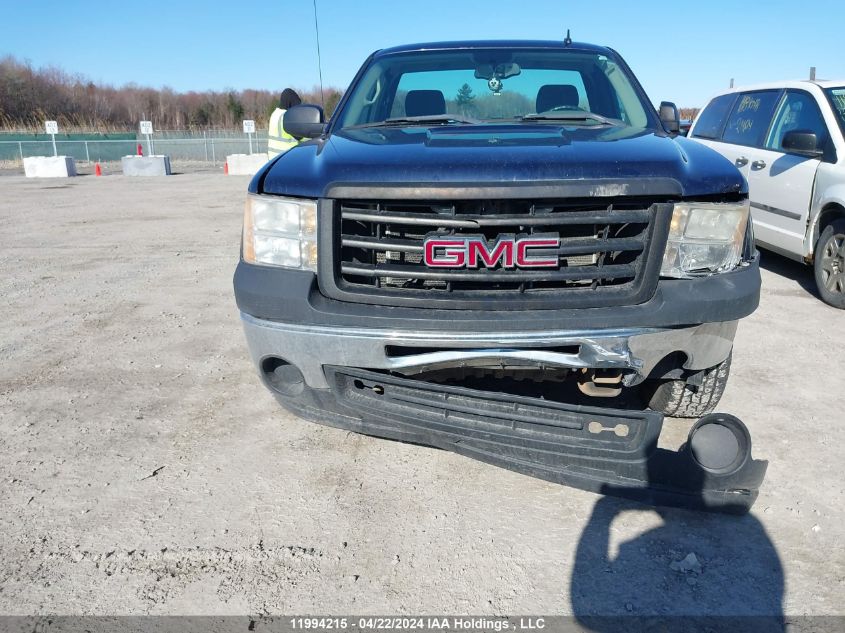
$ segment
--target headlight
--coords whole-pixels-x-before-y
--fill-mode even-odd
[[[249,195],[246,200],[243,234],[243,260],[249,263],[316,271],[317,263],[317,206],[314,200],[288,198],[273,196]]]
[[[741,263],[743,243],[749,218],[749,202],[745,201],[740,203],[679,203],[675,205],[668,240],[661,271],[662,276],[683,278],[730,271]]]

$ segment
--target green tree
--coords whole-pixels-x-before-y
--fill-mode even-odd
[[[458,92],[455,98],[455,102],[461,114],[465,115],[474,108],[472,103],[475,99],[475,95],[472,94],[472,88],[466,83],[464,83]]]
[[[209,126],[213,120],[214,110],[212,103],[203,103],[194,109],[191,113],[189,121],[191,125],[201,127]]]
[[[228,92],[226,107],[231,114],[233,122],[238,122],[243,118],[244,112],[244,107],[240,101],[233,92]]]

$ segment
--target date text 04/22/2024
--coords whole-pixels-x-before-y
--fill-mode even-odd
[[[545,628],[545,620],[541,617],[520,617],[515,619],[451,616],[427,616],[425,617],[360,617],[356,618],[340,617],[294,617],[289,620],[290,628],[296,630],[314,630],[321,631],[354,629],[366,631],[402,630],[411,631],[442,630],[471,631],[492,631],[497,632],[509,630],[520,631],[541,630]]]

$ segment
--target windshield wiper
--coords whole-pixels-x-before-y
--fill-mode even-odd
[[[373,127],[413,125],[420,124],[450,124],[454,123],[465,124],[475,124],[484,123],[481,120],[457,115],[442,114],[444,115],[430,115],[388,118],[382,121],[349,126],[345,129],[357,129]]]
[[[583,111],[554,111],[542,113],[532,114],[527,114],[519,118],[519,120],[528,121],[538,120],[543,121],[547,120],[549,121],[584,122],[591,121],[606,125],[617,126],[622,126],[626,125],[622,120],[605,117],[595,113]]]

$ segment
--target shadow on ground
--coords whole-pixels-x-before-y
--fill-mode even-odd
[[[760,264],[761,268],[795,282],[809,294],[821,300],[817,290],[817,286],[815,280],[813,267],[790,259],[772,252],[761,252],[761,259]]]
[[[597,501],[578,543],[571,581],[571,606],[580,625],[591,631],[681,630],[686,631],[783,631],[784,576],[781,560],[763,525],[751,514],[737,516],[649,506],[605,495]],[[622,543],[613,522],[622,515],[632,513],[656,513],[661,523]],[[649,463],[649,478],[653,483],[659,479]],[[653,517],[641,517],[650,526],[654,525]],[[606,486],[605,493],[614,495],[613,486]]]

